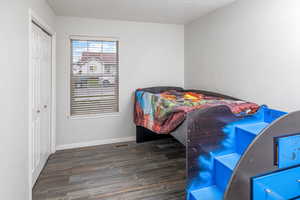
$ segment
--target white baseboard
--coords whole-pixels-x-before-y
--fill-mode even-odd
[[[107,144],[111,144],[115,143],[124,142],[135,141],[137,137],[133,136],[132,137],[120,138],[109,139],[93,141],[88,142],[76,143],[63,145],[59,145],[56,147],[56,151],[61,150],[71,149],[78,148],[94,146]]]

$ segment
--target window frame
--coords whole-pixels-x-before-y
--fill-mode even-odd
[[[121,104],[120,103],[120,50],[120,39],[116,37],[103,37],[99,36],[79,35],[71,35],[67,38],[68,46],[67,44],[68,52],[68,57],[69,57],[67,66],[67,77],[68,75],[67,82],[67,104],[66,104],[68,108],[67,113],[67,118],[70,119],[78,120],[83,119],[91,119],[107,117],[119,117],[120,115]],[[117,101],[118,105],[118,110],[117,112],[105,113],[100,113],[81,115],[72,115],[71,109],[72,105],[71,101],[72,95],[72,82],[72,67],[73,63],[72,61],[73,57],[72,50],[72,40],[81,40],[86,41],[84,40],[97,41],[111,41],[118,42],[117,50],[118,56],[118,86],[117,93],[118,97]]]

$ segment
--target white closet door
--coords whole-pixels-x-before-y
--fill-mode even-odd
[[[32,128],[33,126],[32,135],[32,174],[33,186],[36,181],[47,161],[51,153],[51,107],[50,109],[51,101],[51,60],[52,56],[51,37],[35,24],[32,24],[32,39],[31,48],[32,46],[31,60],[33,71],[33,95],[32,99],[33,115]]]

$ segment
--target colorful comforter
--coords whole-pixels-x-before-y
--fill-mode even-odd
[[[191,112],[197,109],[203,109],[223,105],[227,106],[234,114],[239,115],[243,115],[255,113],[259,109],[259,105],[252,103],[243,101],[228,99],[212,96],[207,96],[203,94],[194,92],[181,92],[173,90],[157,94],[146,92],[142,90],[137,90],[136,95],[134,120],[136,125],[144,127],[154,132],[162,134],[170,133],[175,129],[185,120],[187,113]]]

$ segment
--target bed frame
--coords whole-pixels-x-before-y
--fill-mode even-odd
[[[269,200],[293,200],[300,199],[300,118],[300,111],[289,113],[271,109],[266,106],[262,106],[255,114],[244,117],[233,114],[228,106],[217,106],[211,108],[196,110],[187,114],[185,121],[174,131],[169,134],[177,139],[181,136],[184,136],[184,142],[180,142],[186,145],[187,182],[186,193],[186,200]],[[137,141],[142,142],[156,139],[160,139],[168,136],[158,134],[141,127],[137,127]],[[201,91],[202,93],[216,96],[215,94]]]
[[[158,134],[146,128],[140,126],[136,126],[136,142],[138,143],[142,143],[155,140],[170,138],[173,137],[169,134]]]

